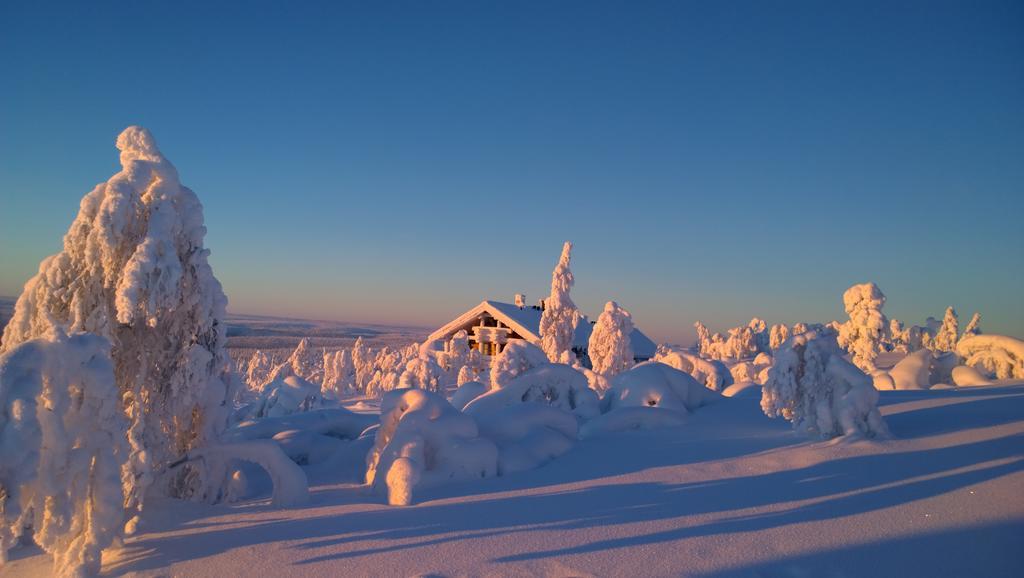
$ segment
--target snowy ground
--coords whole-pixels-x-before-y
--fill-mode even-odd
[[[308,508],[271,509],[265,500],[215,507],[175,502],[158,503],[148,512],[146,530],[104,560],[105,575],[178,576],[393,576],[435,575],[566,576],[1022,576],[1024,567],[1024,384],[942,391],[882,391],[883,414],[897,440],[879,443],[833,444],[809,441],[792,433],[787,422],[765,418],[755,397],[732,398],[693,413],[685,426],[669,430],[622,433],[580,442],[570,453],[539,469],[504,477],[417,491],[416,506],[389,508],[359,485],[345,484],[316,485]],[[25,548],[12,552],[15,561],[0,571],[1,576],[45,576],[49,570],[49,559]]]

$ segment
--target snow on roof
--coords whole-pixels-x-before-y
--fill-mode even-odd
[[[487,313],[513,329],[526,340],[539,345],[540,341],[539,329],[542,310],[529,306],[521,308],[513,304],[491,300],[485,300],[467,312],[440,328],[428,337],[428,341],[443,339],[474,320],[483,313]],[[656,351],[656,344],[638,329],[634,328],[630,338],[635,357],[646,358],[653,357]],[[592,329],[591,322],[586,317],[577,325],[573,348],[587,349]]]

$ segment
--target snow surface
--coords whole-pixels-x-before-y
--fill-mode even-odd
[[[688,416],[686,425],[649,431],[632,431],[587,438],[542,468],[507,476],[419,489],[415,507],[391,508],[359,484],[326,483],[312,486],[310,504],[296,509],[272,509],[265,498],[213,506],[163,499],[148,503],[142,533],[127,539],[124,549],[103,555],[105,575],[220,577],[252,574],[286,576],[460,576],[827,576],[1015,577],[1024,565],[1024,502],[1019,498],[1024,482],[1024,384],[940,391],[884,391],[879,404],[895,439],[847,444],[813,442],[792,432],[786,421],[766,419],[754,398],[723,399]],[[3,577],[48,576],[51,560],[36,549],[22,546],[0,572]]]

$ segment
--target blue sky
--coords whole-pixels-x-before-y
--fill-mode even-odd
[[[18,2],[0,5],[0,295],[16,295],[43,257],[56,251],[83,194],[118,170],[114,138],[127,125],[144,124],[204,203],[213,263],[235,311],[370,322],[438,325],[479,301],[525,291],[531,301],[545,293],[563,240],[574,241],[575,302],[593,316],[607,299],[619,300],[656,339],[687,342],[696,318],[719,330],[759,315],[771,323],[843,319],[841,292],[851,284],[873,279],[888,296],[887,314],[917,323],[953,304],[964,318],[978,310],[985,330],[1024,337],[1024,8],[1020,2],[174,2]]]

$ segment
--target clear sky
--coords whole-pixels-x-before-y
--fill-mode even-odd
[[[566,2],[49,2],[6,0],[0,4],[0,295],[16,295],[43,257],[56,251],[84,193],[119,169],[113,139],[128,124],[145,125],[204,203],[213,265],[235,311],[369,322],[439,325],[483,299],[546,294],[562,241],[574,241],[575,302],[593,317],[608,298],[618,300],[655,339],[689,342],[696,318],[718,331],[760,315],[770,323],[843,319],[841,292],[852,283],[874,280],[888,296],[887,314],[916,324],[954,304],[963,318],[980,310],[985,331],[1024,336],[1024,2],[908,2]]]

